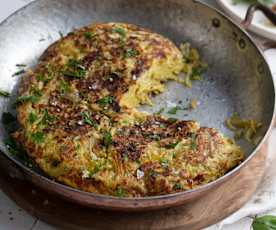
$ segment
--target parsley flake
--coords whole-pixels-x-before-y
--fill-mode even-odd
[[[25,70],[23,69],[21,70],[20,70],[14,73],[12,76],[13,77],[24,74],[25,72]]]
[[[180,111],[181,109],[181,107],[177,106],[176,106],[172,108],[166,113],[175,115],[179,109]]]
[[[175,185],[174,183],[173,189],[176,190],[182,190],[183,189],[183,185],[182,187],[181,183],[176,183]]]
[[[30,136],[31,139],[34,143],[39,144],[43,143],[44,139],[44,133],[39,131],[38,132],[32,133]]]
[[[105,106],[113,103],[114,99],[112,96],[106,96],[102,98],[97,101],[98,104],[102,106]]]
[[[33,124],[38,118],[36,114],[32,112],[30,112],[28,116],[28,119],[27,119],[30,124]]]
[[[116,27],[114,28],[113,28],[112,32],[114,33],[118,33],[120,36],[124,38],[126,35],[126,33],[124,29],[120,27]]]
[[[125,57],[128,58],[135,57],[137,54],[138,56],[138,54],[137,50],[130,48],[131,49],[127,49],[125,53]]]
[[[115,196],[119,197],[123,197],[127,194],[125,194],[126,192],[123,188],[119,187],[118,187],[115,192]]]
[[[85,124],[87,124],[96,128],[97,126],[95,122],[95,121],[92,120],[88,112],[87,111],[83,111],[82,113],[81,111],[81,115]]]
[[[84,33],[84,37],[88,40],[91,40],[93,36],[92,32],[87,31],[87,32]]]
[[[0,90],[0,96],[5,97],[10,97],[10,93],[2,90]]]
[[[108,147],[108,146],[112,144],[112,136],[110,132],[106,132],[105,134],[104,132],[103,138],[103,142],[104,146]]]
[[[66,67],[64,71],[62,71],[63,75],[67,77],[78,78],[83,78],[85,76],[86,72],[86,70],[84,66],[82,65],[80,60],[73,59],[69,59],[66,65]]]
[[[174,143],[168,144],[164,147],[168,149],[172,149],[176,147],[179,143],[180,142],[178,142]]]

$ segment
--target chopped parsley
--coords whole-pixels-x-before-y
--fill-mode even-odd
[[[130,48],[131,49],[127,49],[125,53],[125,57],[128,58],[134,57],[138,55],[138,54],[137,50]]]
[[[126,191],[123,189],[124,188],[118,187],[115,192],[115,196],[120,197],[124,197],[126,195]]]
[[[32,112],[31,111],[28,115],[28,119],[27,119],[30,124],[32,124],[36,121],[37,121],[38,118],[36,114]]]
[[[113,28],[112,32],[114,33],[118,33],[120,36],[120,45],[122,48],[125,44],[125,41],[126,33],[124,29],[119,27],[114,27],[116,28]]]
[[[5,140],[5,142],[4,142],[10,154],[14,156],[18,154],[18,150],[17,145],[14,139],[8,138],[10,139]]]
[[[173,124],[177,122],[177,119],[175,118],[168,118],[168,122],[171,124]]]
[[[59,85],[60,91],[62,94],[68,93],[70,90],[70,85],[68,84],[69,83],[63,80],[61,80]]]
[[[33,133],[30,135],[30,138],[34,143],[39,144],[43,143],[44,139],[44,133],[40,131]]]
[[[34,103],[38,102],[39,98],[37,96],[31,95],[25,95],[18,97],[16,101],[16,104],[28,102]]]
[[[168,159],[162,158],[161,157],[160,162],[162,166],[163,167],[167,168],[169,164],[169,163]]]
[[[41,97],[42,95],[42,91],[37,89],[33,89],[32,92],[33,96],[37,97]]]
[[[5,97],[10,97],[10,93],[2,90],[0,90],[0,96]]]
[[[191,136],[191,145],[190,146],[192,150],[196,150],[197,146],[196,141],[196,134],[193,133]]]
[[[62,32],[60,31],[58,31],[58,32],[60,36],[60,38],[63,38],[64,36]]]
[[[97,101],[98,104],[102,106],[106,106],[113,103],[114,99],[114,97],[110,96],[106,96],[102,98]]]
[[[155,177],[159,174],[153,170],[150,170],[149,175],[149,177]]]
[[[47,109],[44,109],[44,112],[41,122],[43,125],[50,125],[48,124],[55,120],[55,117],[50,115],[51,114],[49,114]]]
[[[87,32],[84,33],[84,37],[88,40],[91,40],[93,36],[92,32],[87,31]]]
[[[173,115],[177,113],[178,110],[181,110],[181,108],[182,107],[176,106],[172,108],[166,113],[170,114],[174,114]]]
[[[16,64],[16,67],[22,68],[20,67],[26,67],[28,65],[24,64]]]
[[[165,146],[167,149],[172,149],[176,147],[179,143],[180,142],[175,142],[177,143],[172,143]]]
[[[112,32],[114,33],[118,33],[122,38],[125,38],[126,34],[125,30],[124,29],[119,27],[114,27],[116,28],[113,28]]]
[[[172,154],[172,158],[175,159],[176,157],[176,153],[174,151]]]
[[[182,187],[181,183],[176,183],[175,185],[174,183],[173,189],[176,190],[182,190],[183,189],[183,185]]]
[[[73,59],[69,59],[66,65],[66,67],[64,71],[62,71],[63,75],[67,77],[77,78],[81,78],[85,77],[86,71],[85,67],[82,65],[80,60]]]
[[[32,89],[32,95],[25,95],[18,97],[15,103],[17,104],[22,103],[29,102],[34,103],[38,102],[39,99],[42,95],[42,91],[37,89]]]
[[[103,142],[104,146],[108,147],[108,146],[112,144],[112,136],[110,132],[106,132],[105,134],[104,132],[103,138]]]
[[[20,75],[25,73],[25,70],[23,69],[21,70],[20,70],[14,73],[12,76],[13,77]]]
[[[37,80],[42,82],[46,84],[47,83],[51,80],[53,79],[52,72],[49,73],[50,76],[48,78],[46,75],[42,74],[38,74],[36,77]]]
[[[157,115],[159,115],[164,112],[165,109],[162,107],[163,108],[159,108],[161,109],[154,113]]]
[[[83,111],[82,113],[81,111],[81,115],[83,119],[84,123],[94,127],[97,127],[97,125],[94,120],[92,120],[88,112],[87,111]]]

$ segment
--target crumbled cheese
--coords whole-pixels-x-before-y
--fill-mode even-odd
[[[82,178],[86,179],[84,178],[90,178],[90,172],[89,171],[85,169],[85,170],[82,171]]]
[[[137,179],[140,179],[144,177],[144,172],[138,169],[137,168],[137,172],[136,173]]]

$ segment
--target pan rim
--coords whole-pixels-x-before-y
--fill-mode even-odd
[[[123,209],[136,208],[140,208],[144,205],[137,207],[137,202],[143,202],[162,200],[170,200],[174,198],[184,197],[190,194],[195,193],[199,193],[212,188],[216,185],[223,183],[226,179],[231,177],[247,164],[256,154],[261,148],[267,140],[273,127],[273,123],[276,113],[275,109],[276,105],[275,98],[275,81],[272,73],[267,61],[266,60],[263,52],[260,47],[258,47],[249,33],[242,28],[239,24],[235,22],[228,16],[219,10],[207,3],[196,0],[193,0],[194,3],[199,4],[204,7],[212,10],[219,15],[224,18],[243,33],[259,54],[263,61],[265,68],[269,70],[268,72],[273,83],[273,102],[273,111],[272,116],[270,120],[270,124],[267,129],[266,132],[261,141],[257,146],[243,162],[239,165],[225,174],[221,177],[207,184],[201,186],[197,188],[189,190],[171,194],[167,194],[163,195],[134,198],[124,198],[87,192],[77,189],[71,187],[57,182],[52,179],[38,173],[26,166],[22,163],[9,154],[5,152],[1,146],[0,149],[0,153],[9,160],[11,161],[18,167],[29,174],[31,174],[37,178],[69,192],[78,193],[84,196],[103,200],[108,201],[109,205],[107,206],[105,203],[105,207],[110,209],[119,207]],[[20,13],[28,8],[33,5],[38,4],[45,0],[34,0],[16,11],[0,23],[0,28],[6,24]],[[118,206],[110,201],[119,201],[121,202]],[[181,1],[177,0],[171,0],[171,1],[180,3],[181,5]]]

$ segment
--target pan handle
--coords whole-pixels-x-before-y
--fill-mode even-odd
[[[244,29],[249,29],[247,28],[251,25],[255,12],[257,11],[261,11],[276,27],[276,14],[273,10],[266,6],[262,4],[258,3],[254,4],[252,4],[248,9],[244,20],[243,20],[241,24]],[[264,51],[268,50],[269,49],[275,49],[276,47],[276,42],[270,41],[267,41],[263,42],[257,42],[258,46]]]
[[[245,19],[242,23],[244,28],[246,28],[247,29],[252,22],[255,12],[259,10],[260,11],[275,25],[276,25],[276,13],[270,8],[262,4],[258,3],[254,4],[253,4],[248,8]]]

